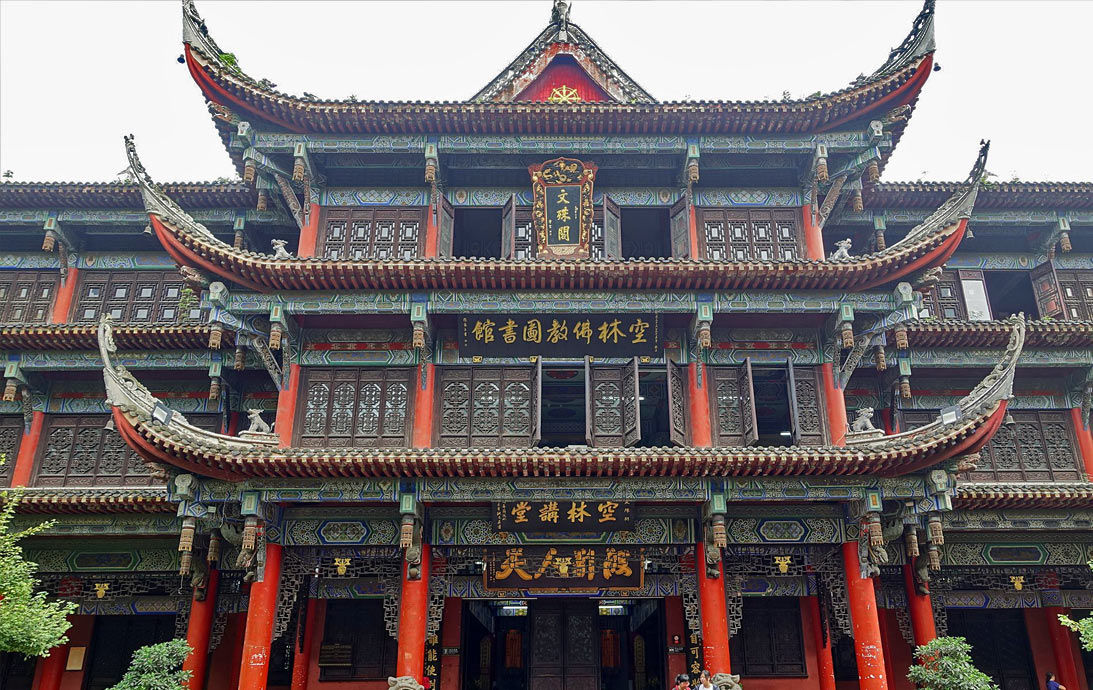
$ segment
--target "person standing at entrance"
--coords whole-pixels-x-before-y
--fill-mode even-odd
[[[683,673],[677,675],[675,684],[672,690],[690,690],[690,679],[688,675]]]
[[[1056,680],[1056,675],[1052,672],[1047,672],[1045,678],[1046,690],[1066,690],[1066,687],[1062,685]]]
[[[699,683],[696,690],[715,690],[714,685],[713,687],[711,672],[708,670],[703,670],[700,676]]]

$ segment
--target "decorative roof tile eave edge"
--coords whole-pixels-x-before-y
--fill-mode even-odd
[[[0,208],[78,208],[131,208],[140,206],[140,186],[133,182],[0,182]],[[170,194],[187,199],[190,204],[203,208],[238,207],[251,207],[256,203],[257,191],[241,183],[183,182],[169,182],[162,185]]]
[[[30,325],[0,326],[0,350],[41,349],[68,350],[93,350],[98,348],[97,326],[89,324],[44,324]],[[160,326],[122,324],[114,328],[115,340],[126,350],[153,350],[168,346],[174,348],[206,348],[211,327],[207,324]],[[234,334],[226,333],[228,337],[233,338]]]
[[[585,109],[595,112],[606,112],[615,109],[625,113],[664,108],[666,112],[690,110],[703,115],[720,112],[727,106],[751,112],[762,110],[773,113],[798,113],[811,114],[824,107],[830,108],[864,96],[874,97],[894,85],[902,85],[934,52],[933,25],[935,0],[925,0],[924,7],[916,18],[911,31],[898,48],[892,51],[885,63],[868,78],[859,78],[844,89],[804,99],[785,101],[699,101],[636,103],[596,103],[573,106],[555,106],[547,111],[572,113]],[[526,111],[533,107],[554,106],[535,102],[499,103],[468,101],[428,102],[357,101],[305,99],[280,92],[252,78],[224,59],[230,54],[222,51],[210,35],[192,0],[183,0],[183,43],[188,47],[187,56],[212,79],[217,79],[246,93],[240,101],[259,115],[266,111],[260,103],[270,106],[286,107],[291,110],[321,112],[325,121],[342,112],[376,113],[377,109],[391,108],[399,112],[437,110],[455,108],[474,113],[481,113],[491,106],[500,106],[499,112],[506,112],[506,108],[515,107]],[[867,99],[865,103],[858,103],[853,107],[860,109],[876,101]],[[542,33],[550,33],[552,26]]]
[[[959,483],[953,497],[954,507],[960,508],[977,507],[1064,507],[1093,507],[1093,483],[1088,482],[998,483],[977,483]]]
[[[438,289],[462,282],[462,287],[525,288],[537,287],[610,289],[621,288],[663,289],[818,288],[859,290],[899,280],[914,271],[942,264],[955,251],[974,206],[979,182],[987,157],[990,143],[984,142],[966,183],[938,209],[898,241],[879,252],[836,260],[801,260],[789,262],[721,262],[703,259],[656,259],[613,261],[554,262],[531,260],[419,259],[400,261],[363,261],[289,257],[284,259],[239,249],[222,241],[180,208],[149,176],[137,154],[132,136],[124,138],[132,175],[141,186],[144,201],[158,238],[172,256],[190,255],[195,267],[260,291],[314,289]]]
[[[1011,330],[1006,321],[975,321],[955,319],[917,319],[907,323],[906,327],[914,345],[925,347],[940,347],[966,345],[971,346],[1001,346],[1009,336]],[[1043,348],[1064,347],[1093,343],[1093,321],[1061,321],[1035,320],[1026,322],[1026,346]]]
[[[176,512],[177,505],[169,501],[166,488],[148,487],[31,487],[18,489],[0,489],[0,504],[5,503],[8,494],[18,490],[22,494],[16,513],[142,513],[155,514]]]

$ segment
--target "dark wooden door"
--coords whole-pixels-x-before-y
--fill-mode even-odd
[[[87,661],[84,690],[104,690],[118,684],[131,662],[133,652],[140,647],[170,640],[174,637],[175,615],[133,615],[129,616],[96,616],[89,661]]]
[[[529,673],[529,690],[600,690],[598,610],[596,600],[575,599],[571,600],[533,600],[528,608],[531,621],[531,639]]]
[[[977,668],[992,677],[1001,690],[1039,690],[1035,678],[1023,611],[1019,609],[966,610],[960,609],[948,609],[948,635],[964,637],[973,648],[971,655]]]

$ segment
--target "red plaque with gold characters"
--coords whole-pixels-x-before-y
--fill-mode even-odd
[[[537,243],[537,257],[549,259],[571,259],[588,258],[593,214],[593,184],[597,168],[595,164],[568,158],[556,158],[538,165],[528,167],[532,182],[533,198],[532,220]]]

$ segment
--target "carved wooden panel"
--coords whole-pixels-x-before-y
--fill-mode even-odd
[[[667,382],[669,429],[670,440],[674,444],[682,446],[689,445],[690,438],[689,434],[688,415],[689,406],[687,377],[685,365],[680,365],[668,359],[667,364]]]
[[[298,407],[300,419],[296,424],[298,445],[305,447],[406,447],[412,423],[415,375],[411,368],[367,367],[357,368],[339,367],[326,369],[307,369],[302,392],[303,399]]]
[[[529,690],[598,690],[600,686],[599,654],[600,650],[599,619],[597,612],[597,601],[593,599],[573,599],[553,600],[548,598],[530,601],[531,650],[529,670]]]
[[[1058,271],[1057,275],[1065,309],[1067,321],[1093,321],[1093,271]]]
[[[586,384],[586,440],[590,447],[625,447],[637,443],[641,435],[640,427],[638,371],[638,361],[635,357],[630,364],[619,366],[592,366],[587,359],[585,364]]]
[[[684,196],[671,207],[669,214],[670,235],[673,258],[690,258],[690,212],[691,208],[688,203],[687,196]]]
[[[319,255],[329,259],[385,260],[412,259],[422,256],[424,247],[427,207],[355,207],[324,209],[324,229],[320,240]]]
[[[517,206],[515,213],[515,225],[513,235],[513,244],[512,257],[516,259],[528,259],[536,257],[537,245],[533,227],[531,206]],[[590,258],[603,258],[605,254],[604,212],[602,206],[596,206],[593,211],[593,219],[590,236]]]
[[[791,422],[794,441],[797,445],[810,446],[824,445],[826,441],[824,407],[820,369],[816,367],[795,367],[787,362],[790,398]]]
[[[734,649],[731,653],[734,667],[743,677],[807,676],[803,642],[802,625],[799,601],[796,597],[745,597],[743,601],[743,621],[738,635],[732,639]]]
[[[1015,424],[1001,426],[981,453],[981,460],[977,470],[969,474],[969,480],[978,481],[1082,481],[1084,476],[1068,411],[1045,411],[1013,410],[1011,414]]]
[[[52,304],[57,291],[59,280],[58,272],[20,272],[16,273],[0,272],[0,323],[25,324],[49,323]]]
[[[603,221],[602,225],[603,241],[603,257],[611,259],[622,259],[621,213],[618,204],[608,196],[604,194],[603,201]]]
[[[540,387],[539,366],[507,367],[473,366],[438,366],[438,383],[439,393],[436,397],[436,437],[438,447],[528,447],[539,441]]]
[[[79,297],[74,309],[73,320],[81,322],[97,322],[102,313],[109,313],[114,322],[127,323],[167,324],[201,321],[202,315],[196,295],[184,314],[178,307],[184,284],[180,274],[176,272],[144,271],[132,272],[80,271]]]
[[[382,599],[358,599],[354,600],[327,600],[322,642],[319,653],[320,681],[346,681],[381,680],[394,676],[398,641],[386,633]]]
[[[0,455],[4,456],[4,462],[0,467],[0,488],[9,487],[14,465],[17,457],[24,429],[24,418],[20,415],[2,415],[0,419]]]
[[[743,209],[733,208],[707,208],[698,208],[700,250],[704,258],[725,261],[738,261],[759,260],[772,261],[793,260],[802,255],[798,211],[794,210]]]
[[[956,274],[950,271],[945,271],[934,288],[925,300],[924,304],[930,316],[943,319],[967,319],[967,312],[962,298],[959,281]]]
[[[1040,317],[1048,316],[1057,318],[1067,313],[1066,306],[1063,302],[1057,276],[1052,262],[1050,260],[1033,269],[1030,273],[1034,293]]]
[[[754,444],[758,439],[758,429],[755,411],[754,396],[750,364],[750,359],[742,366],[730,366],[706,367],[714,438],[716,447],[743,446]]]
[[[438,255],[442,257],[450,257],[453,255],[454,237],[454,209],[446,197],[441,194],[438,201],[437,208],[438,237],[437,248]],[[426,209],[426,213],[432,212],[430,209]]]

